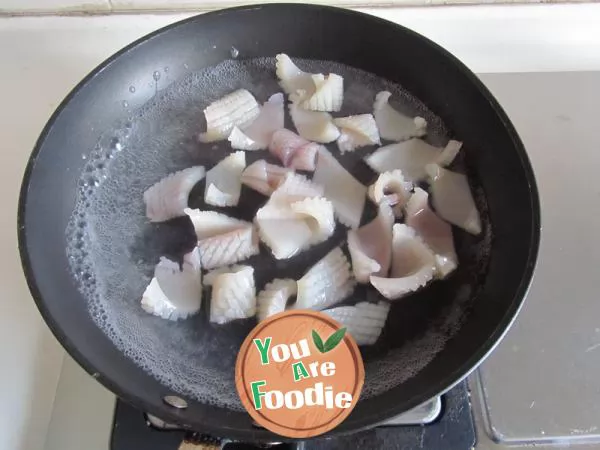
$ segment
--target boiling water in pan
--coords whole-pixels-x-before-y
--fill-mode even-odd
[[[251,319],[223,325],[209,324],[206,315],[210,292],[205,291],[201,313],[184,321],[172,322],[146,314],[140,307],[140,299],[161,254],[178,259],[195,244],[193,228],[186,217],[166,223],[152,224],[147,221],[143,201],[143,191],[169,173],[194,165],[211,167],[231,151],[228,141],[212,144],[199,144],[195,136],[204,129],[202,110],[212,101],[238,88],[247,88],[261,103],[280,89],[274,75],[274,58],[242,61],[226,61],[216,67],[192,74],[159,93],[124,123],[106,132],[89,155],[80,182],[80,193],[67,233],[67,250],[73,273],[89,305],[89,310],[96,323],[123,353],[172,390],[204,402],[232,409],[242,409],[234,387],[234,364],[239,346],[256,321]],[[428,364],[460,326],[476,294],[478,281],[485,271],[490,240],[490,232],[483,195],[474,183],[474,192],[484,223],[484,233],[477,238],[454,231],[461,268],[449,279],[435,283],[421,292],[400,301],[393,307],[381,338],[375,346],[362,350],[367,367],[363,398],[379,394],[411,377]],[[336,72],[345,79],[344,115],[370,112],[375,94],[382,90],[391,90],[397,108],[409,114],[425,116],[429,124],[428,141],[438,145],[446,143],[447,134],[441,120],[399,86],[360,70],[330,62],[297,61],[301,68],[313,72]],[[331,239],[288,261],[276,261],[265,251],[245,262],[255,267],[257,290],[273,278],[298,277],[331,249],[345,241],[345,227],[340,225]],[[342,162],[362,183],[370,184],[376,177],[360,159],[374,148],[366,148],[340,157]],[[239,208],[222,210],[227,214],[250,220],[265,197],[244,188]],[[347,303],[377,298],[376,290],[360,286]],[[190,196],[190,207],[203,207],[203,184],[199,183]],[[271,159],[266,152],[247,152],[248,164],[259,158]],[[363,223],[376,213],[370,206],[363,217]],[[338,150],[331,146],[332,153],[339,155]],[[285,126],[292,127],[287,116]]]

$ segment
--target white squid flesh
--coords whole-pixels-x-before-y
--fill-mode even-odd
[[[241,176],[246,166],[245,152],[239,151],[233,153],[226,157],[206,173],[206,182],[204,199],[207,204],[224,207],[227,206],[237,206],[241,192]]]
[[[435,273],[435,260],[433,252],[416,234],[415,230],[404,224],[394,224],[393,229],[392,252],[392,265],[389,277],[370,276],[371,284],[385,297],[390,300],[399,299],[425,286],[433,277]]]
[[[270,152],[282,162],[284,166],[299,170],[314,171],[317,153],[321,145],[309,141],[289,130],[282,128],[273,134],[269,147]]]
[[[401,170],[406,181],[415,182],[424,179],[426,176],[425,165],[433,163],[437,163],[444,166],[450,164],[453,160],[462,146],[461,142],[450,140],[445,148],[441,148],[433,146],[420,139],[411,139],[406,141],[381,147],[376,151],[364,158],[365,162],[376,172],[381,173],[397,169]]]
[[[313,83],[307,90],[299,89],[294,93],[290,95],[290,100],[304,109],[312,111],[339,111],[343,103],[343,77],[333,73],[326,76],[322,74],[312,74],[311,79]]]
[[[197,248],[184,256],[182,266],[162,256],[154,271],[154,276],[144,292],[141,301],[141,307],[147,312],[165,319],[174,320],[183,319],[198,312],[201,306],[202,294],[202,283],[200,259]]]
[[[435,254],[436,268],[436,278],[443,278],[456,269],[458,262],[457,256],[455,250],[451,225],[438,217],[428,204],[428,193],[422,189],[417,187],[412,196],[406,205],[406,224],[413,228]]]
[[[311,267],[301,279],[297,283],[297,300],[294,306],[295,309],[305,309],[322,310],[340,302],[350,295],[354,291],[355,281],[350,270],[350,265],[347,258],[339,247],[331,251],[317,263]]]
[[[352,336],[358,345],[371,345],[375,343],[379,337],[386,322],[390,307],[389,302],[381,301],[376,304],[367,302],[361,302],[353,306],[342,306],[322,311],[346,328],[348,333]]]
[[[171,174],[161,180],[146,190],[143,196],[146,207],[146,215],[151,222],[160,222],[184,215],[184,211],[188,206],[188,201],[189,195],[194,186],[205,177],[205,170],[203,166],[194,166]]]
[[[321,143],[327,143],[335,141],[339,137],[340,132],[333,122],[332,116],[326,112],[310,111],[304,109],[293,103],[289,107],[290,115],[299,135],[308,140]]]
[[[374,111],[374,116],[381,138],[394,141],[401,141],[415,137],[420,137],[426,134],[426,130],[427,124],[426,120],[419,116],[412,118],[400,113],[389,105],[389,99],[392,94],[387,91],[377,93],[373,107]]]
[[[443,168],[436,164],[427,165],[427,172],[429,176],[431,186],[432,204],[439,216],[443,219],[475,235],[481,233],[481,220],[471,192],[467,177],[466,176]]]
[[[391,259],[392,235],[392,227],[394,223],[394,216],[390,207],[384,203],[380,203],[377,217],[369,223],[355,230],[348,230],[348,247],[352,262],[352,267],[354,276],[359,283],[368,283],[371,275],[375,275],[383,277],[387,276],[390,267]]]
[[[227,139],[234,127],[243,129],[250,125],[258,116],[260,112],[260,108],[256,100],[249,91],[243,89],[239,89],[210,104],[204,111],[207,125],[207,132],[199,134],[199,141],[207,143]]]
[[[295,280],[291,279],[274,279],[264,287],[264,289],[257,295],[257,315],[258,321],[261,321],[272,315],[285,311],[289,300],[297,294],[297,284]]]
[[[286,54],[278,54],[276,57],[276,74],[279,80],[279,84],[287,94],[295,94],[298,90],[307,92],[315,88],[311,73],[307,73],[298,68]]]
[[[402,209],[409,200],[412,194],[413,184],[405,180],[401,170],[397,169],[392,171],[381,173],[378,177],[375,183],[368,187],[368,196],[375,204],[379,204],[383,202],[391,206],[396,217],[402,217]]]
[[[314,183],[323,186],[325,197],[332,202],[337,216],[341,223],[351,228],[357,228],[360,224],[367,192],[367,188],[350,174],[331,154],[328,150],[322,148],[319,153],[313,179]]]
[[[249,165],[242,173],[241,178],[241,183],[269,197],[274,191],[283,181],[287,173],[293,172],[292,169],[283,167],[268,163],[264,160],[259,160]]]
[[[352,116],[337,118],[333,121],[340,131],[340,135],[337,140],[337,144],[339,149],[342,154],[346,152],[353,151],[358,148],[371,145],[380,144],[380,138],[378,129],[372,114],[361,114]]]
[[[280,92],[271,96],[263,105],[258,116],[250,125],[245,128],[234,127],[228,139],[233,149],[248,150],[259,150],[267,148],[271,140],[273,133],[284,127],[284,96]]]
[[[212,290],[210,310],[210,322],[219,324],[223,324],[238,319],[250,318],[256,314],[256,296],[254,276],[254,269],[249,266],[238,266],[230,272],[221,273],[214,278]]]

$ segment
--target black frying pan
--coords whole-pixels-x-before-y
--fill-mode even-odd
[[[395,304],[378,345],[363,351],[367,374],[365,394],[349,418],[330,434],[347,433],[370,427],[418,405],[450,388],[476,367],[498,342],[517,315],[531,279],[539,243],[540,223],[538,197],[533,173],[524,149],[510,121],[489,92],[473,74],[446,51],[416,33],[386,21],[355,12],[320,6],[278,4],[237,8],[206,14],[166,27],[125,48],[98,67],[70,93],[44,128],[26,168],[19,206],[19,244],[25,272],[33,296],[45,320],[69,353],[102,384],[136,407],[184,427],[216,435],[245,440],[281,440],[268,431],[254,427],[247,413],[222,405],[234,396],[233,363],[238,345],[253,324],[252,320],[221,327],[207,325],[203,314],[176,325],[142,313],[137,302],[158,255],[171,252],[178,256],[190,242],[190,226],[184,221],[132,229],[128,221],[134,216],[144,220],[141,196],[124,197],[117,189],[103,219],[72,216],[78,199],[86,195],[93,200],[94,185],[128,188],[133,195],[146,189],[144,171],[154,175],[194,164],[213,164],[227,152],[226,146],[202,147],[193,138],[202,129],[201,108],[234,86],[237,75],[223,70],[210,80],[212,88],[186,103],[176,102],[168,86],[199,72],[192,84],[210,76],[210,68],[231,57],[232,46],[243,61],[284,52],[293,57],[341,63],[375,75],[372,89],[383,78],[401,86],[420,101],[408,99],[414,110],[434,121],[433,113],[443,121],[429,139],[456,137],[464,142],[464,160],[455,169],[467,171],[484,221],[484,233],[476,238],[455,230],[455,238],[461,264],[455,275]],[[81,232],[95,245],[108,234],[124,236],[109,258],[116,268],[95,267],[75,276],[65,250],[69,243],[73,257],[73,229],[82,218]],[[112,294],[112,303],[104,308],[93,308],[79,287],[101,283],[112,285],[128,288]],[[279,271],[303,272],[310,262],[302,258],[290,266],[274,267],[258,260],[259,286]],[[250,63],[247,74],[266,91],[276,87],[273,70],[261,72]],[[365,183],[374,177],[357,159],[344,162]],[[175,393],[187,401],[188,408],[176,409],[164,403],[163,396]],[[160,380],[140,367],[150,364],[164,365]],[[143,338],[143,343],[123,342],[122,336],[132,331]],[[115,157],[91,168],[89,160],[99,161],[104,151]],[[200,376],[181,372],[181,367],[207,369]],[[362,300],[373,293],[358,289],[350,301]],[[347,89],[351,88],[356,71],[346,68]],[[192,192],[190,201],[194,207],[202,186]],[[133,211],[124,220],[117,220],[119,211]],[[115,321],[105,328],[111,339],[96,324]],[[197,383],[202,376],[210,388],[208,392]],[[248,195],[241,204],[250,206],[255,199]],[[87,171],[101,176],[85,179]],[[134,153],[146,145],[148,153]],[[328,246],[316,249],[324,255]]]

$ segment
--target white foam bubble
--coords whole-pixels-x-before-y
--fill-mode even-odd
[[[139,306],[141,295],[151,276],[154,265],[165,252],[183,253],[187,244],[182,238],[181,228],[172,224],[150,224],[145,218],[142,196],[144,190],[171,172],[199,164],[213,166],[228,148],[226,142],[204,145],[198,143],[196,136],[204,127],[202,110],[211,102],[238,88],[248,88],[261,102],[280,89],[274,76],[274,59],[227,61],[214,68],[193,74],[161,91],[126,121],[107,131],[89,155],[83,155],[86,162],[79,184],[78,201],[67,230],[67,251],[73,274],[87,302],[94,321],[121,351],[172,391],[221,407],[242,410],[234,385],[234,364],[239,346],[253,323],[231,324],[221,328],[209,323],[202,314],[176,324],[148,315]],[[429,363],[442,348],[447,339],[458,329],[472,293],[468,293],[463,301],[456,301],[445,315],[446,319],[416,338],[366,366],[367,381],[362,398],[380,394],[413,376]],[[370,112],[375,94],[382,89],[392,91],[393,104],[407,112],[425,117],[430,125],[429,139],[434,143],[442,143],[446,134],[442,122],[399,86],[357,69],[329,62],[298,61],[302,69],[318,72],[335,72],[344,76],[346,93],[342,115]],[[348,169],[355,167],[360,156],[359,152],[342,161]],[[483,244],[469,260],[486,259]],[[275,274],[269,273],[262,276],[271,279]]]

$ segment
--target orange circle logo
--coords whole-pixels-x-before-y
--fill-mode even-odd
[[[286,311],[270,317],[258,324],[246,338],[237,357],[236,368],[236,386],[244,407],[259,425],[279,435],[295,438],[306,438],[316,436],[331,430],[344,420],[356,405],[364,383],[364,366],[357,345],[345,329],[327,315],[309,310]]]

